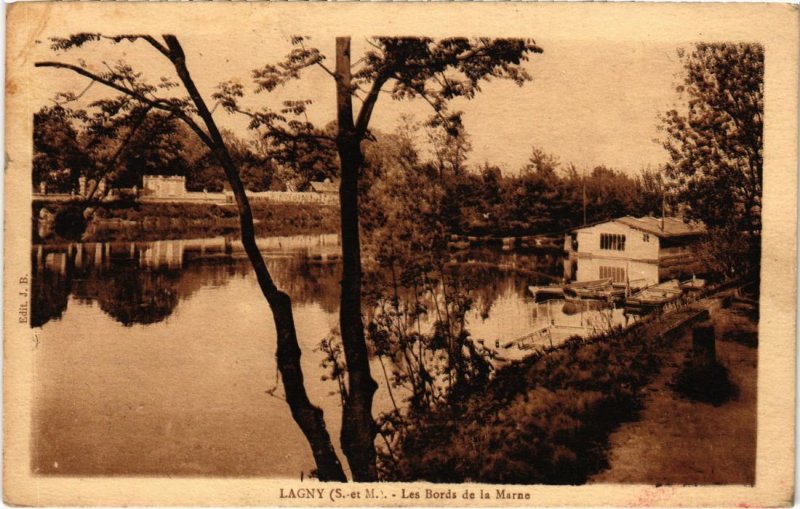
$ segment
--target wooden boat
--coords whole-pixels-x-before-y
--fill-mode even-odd
[[[668,303],[677,299],[681,296],[683,291],[678,280],[673,279],[660,284],[648,287],[640,291],[625,299],[625,311],[628,313],[646,314]]]
[[[564,299],[564,287],[559,285],[551,285],[549,286],[528,286],[528,290],[533,296],[535,301],[538,302],[555,299]]]
[[[600,300],[609,302],[616,301],[621,301],[625,296],[625,289],[614,286],[610,278],[581,282],[572,283],[564,287],[564,293],[566,301],[575,300]]]
[[[682,290],[691,292],[695,291],[699,291],[705,288],[706,284],[706,280],[693,277],[692,279],[679,283]]]
[[[627,284],[619,283],[613,285],[618,288],[627,288],[628,295],[635,293],[647,287],[647,280],[642,278],[628,281]]]

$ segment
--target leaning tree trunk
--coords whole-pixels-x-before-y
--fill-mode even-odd
[[[355,481],[373,481],[377,479],[375,443],[376,428],[372,415],[372,403],[377,384],[371,377],[361,312],[361,269],[358,202],[358,174],[364,158],[360,148],[361,137],[354,127],[351,93],[350,42],[349,37],[336,38],[336,83],[338,122],[337,147],[341,165],[340,197],[343,271],[341,287],[340,318],[340,328],[347,367],[348,390],[343,411],[341,438],[342,449],[348,460]]]
[[[301,351],[298,344],[290,297],[276,287],[256,243],[252,213],[240,176],[211,114],[194,83],[187,69],[184,53],[176,37],[171,35],[163,35],[169,50],[168,55],[208,130],[212,143],[210,147],[223,168],[233,191],[239,211],[242,241],[246,252],[256,274],[259,285],[272,311],[277,334],[277,363],[282,377],[287,402],[294,418],[311,446],[317,467],[318,479],[326,481],[346,481],[346,477],[333,447],[320,409],[311,403],[306,393],[300,361]]]

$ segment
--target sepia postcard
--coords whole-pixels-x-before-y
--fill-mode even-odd
[[[798,7],[776,4],[498,3],[22,2],[7,8],[4,294],[4,502],[23,506],[677,506],[754,507],[791,505],[794,497],[798,72]]]

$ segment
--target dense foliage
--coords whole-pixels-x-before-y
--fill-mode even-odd
[[[33,164],[33,184],[38,192],[43,182],[46,192],[67,192],[76,188],[79,176],[89,167],[89,162],[78,139],[78,132],[74,127],[68,111],[61,107],[44,107],[34,115]]]
[[[725,267],[730,272],[752,271],[759,266],[761,222],[763,163],[764,48],[756,43],[699,43],[689,51],[679,51],[685,70],[684,82],[676,90],[686,100],[686,108],[670,110],[663,118],[663,128],[667,135],[664,145],[671,157],[666,169],[688,217],[703,220],[713,233],[710,258],[722,253],[713,252],[715,246],[725,245],[724,251],[735,253],[733,263]]]
[[[392,134],[375,133],[375,140],[366,144],[365,156],[367,169],[361,177],[360,188],[367,202],[361,211],[361,228],[369,229],[376,218],[396,218],[396,223],[417,222],[414,233],[422,237],[431,231],[423,226],[426,211],[435,213],[438,227],[451,234],[504,236],[558,233],[584,223],[584,202],[586,224],[628,215],[661,215],[664,184],[661,174],[648,170],[632,175],[600,165],[587,172],[580,172],[573,164],[562,164],[557,157],[534,147],[528,163],[517,171],[506,174],[498,167],[487,162],[482,165],[469,165],[465,160],[470,149],[466,133],[449,134],[441,127],[424,126],[406,121]],[[431,155],[426,158],[424,147],[413,136],[424,127]],[[384,228],[383,234],[388,239],[401,234],[397,223]],[[423,199],[429,191],[436,202],[435,210]]]
[[[142,176],[149,174],[186,176],[188,191],[220,192],[227,186],[224,172],[209,150],[182,122],[162,112],[107,112],[101,108],[102,114],[56,106],[43,108],[34,115],[34,161],[33,184],[36,191],[43,182],[47,192],[69,193],[77,190],[78,177],[84,176],[88,179],[106,178],[113,187],[126,188],[142,185]],[[303,174],[286,165],[275,163],[280,160],[259,140],[245,141],[229,131],[223,131],[223,136],[238,167],[243,182],[250,191],[285,190],[288,182],[294,188],[306,188],[309,181],[327,175],[316,173]]]
[[[438,126],[428,128],[433,151],[427,159],[413,142],[417,125],[406,122],[391,135],[377,133],[375,141],[367,145],[365,170],[361,178],[361,226],[364,234],[365,266],[365,328],[370,342],[395,403],[394,410],[378,417],[381,473],[386,477],[448,480],[437,475],[450,475],[487,480],[486,475],[464,474],[429,457],[419,458],[417,448],[440,452],[455,462],[476,463],[482,458],[449,456],[459,447],[441,449],[429,436],[438,436],[438,416],[451,411],[485,387],[494,371],[493,352],[470,334],[465,316],[479,305],[476,273],[468,275],[467,267],[454,262],[450,242],[452,233],[543,233],[559,231],[582,222],[583,188],[587,187],[587,202],[597,204],[590,219],[612,215],[639,214],[653,204],[660,205],[661,182],[650,173],[637,179],[600,167],[584,180],[573,168],[562,169],[555,157],[534,149],[530,163],[515,176],[504,177],[500,170],[485,164],[479,173],[470,170],[462,159],[468,146],[462,133],[451,133]],[[594,394],[580,396],[579,400],[592,399],[590,412],[609,412],[615,404],[598,390]],[[539,416],[547,425],[562,408],[545,397],[536,403],[553,411],[554,416]],[[565,477],[543,452],[540,459],[551,471],[552,479]],[[407,471],[409,462],[429,462],[432,471]],[[618,373],[639,371],[632,353]],[[330,378],[343,372],[333,357],[327,365]],[[553,397],[559,402],[573,399],[568,387]],[[606,201],[590,202],[601,192],[610,198]],[[326,338],[324,351],[334,352],[330,338]],[[605,356],[595,369],[604,369]],[[508,469],[491,463],[501,473]],[[524,474],[545,480],[542,474]],[[506,430],[499,426],[498,439]]]

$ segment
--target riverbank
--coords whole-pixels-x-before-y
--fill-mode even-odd
[[[187,238],[203,238],[236,233],[239,229],[239,217],[235,205],[226,205],[182,203],[113,203],[96,209],[81,239],[87,242],[164,240]],[[309,235],[339,232],[339,210],[336,206],[314,203],[270,203],[255,201],[252,205],[256,234],[260,236]],[[33,234],[35,243],[60,242],[57,234],[42,229],[41,209],[45,208],[54,215],[62,205],[56,205],[33,202]]]
[[[685,484],[689,485],[728,484],[752,485],[755,481],[757,401],[757,322],[751,305],[739,303],[727,308],[716,307],[711,314],[711,321],[717,332],[716,357],[725,368],[736,392],[735,397],[721,404],[714,405],[683,397],[672,389],[682,366],[686,363],[692,340],[691,331],[687,331],[676,345],[663,370],[646,389],[641,416],[638,421],[624,424],[610,436],[609,468],[592,477],[589,482],[599,483]]]
[[[500,369],[487,387],[477,387],[466,396],[433,414],[421,417],[404,438],[392,472],[396,479],[456,482],[582,484],[609,465],[610,436],[622,423],[636,421],[645,405],[648,389],[664,367],[674,363],[675,352],[690,348],[683,339],[692,324],[705,318],[714,298],[701,301],[665,316],[646,319],[621,332],[592,340],[571,339],[561,346],[540,353]],[[669,417],[680,418],[674,411]],[[651,484],[652,478],[640,480]]]

